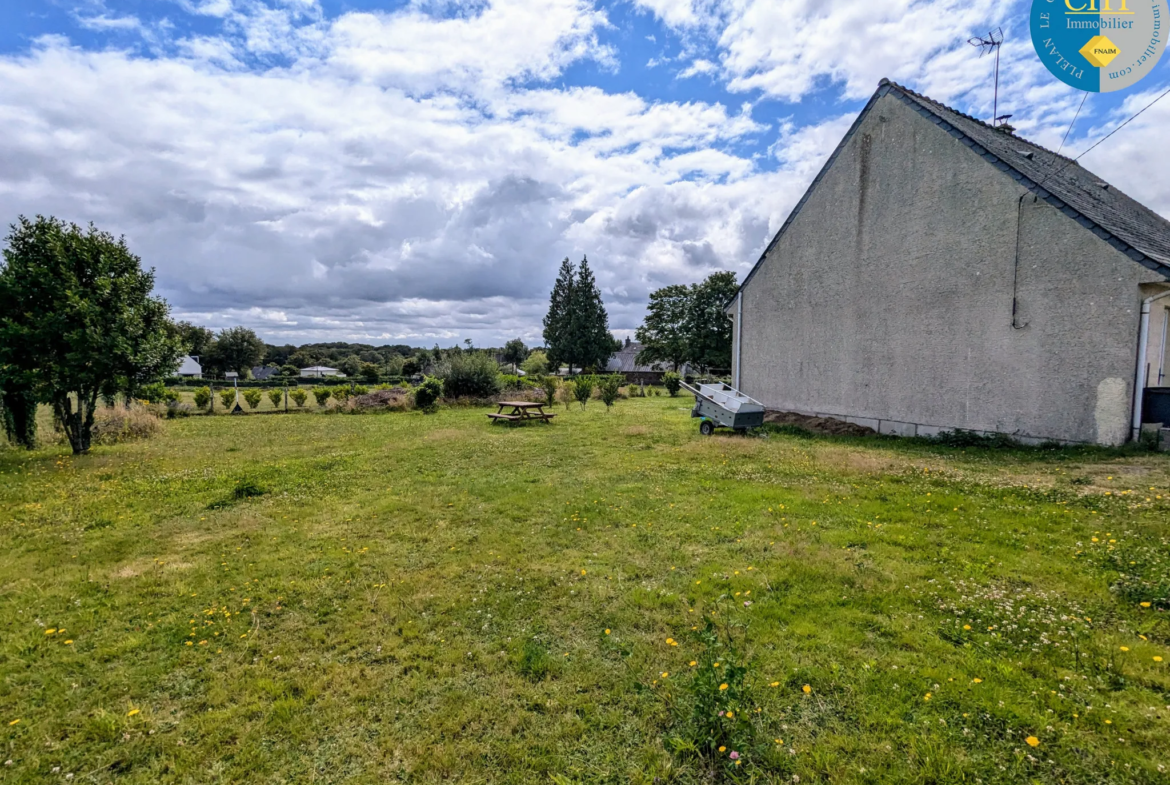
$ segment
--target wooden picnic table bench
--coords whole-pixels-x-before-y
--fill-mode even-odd
[[[519,401],[503,401],[498,404],[498,412],[486,414],[492,422],[503,421],[508,422],[541,421],[547,423],[556,415],[542,411],[545,404],[537,402]],[[505,408],[511,408],[510,412],[505,413]]]

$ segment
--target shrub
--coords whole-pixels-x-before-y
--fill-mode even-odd
[[[233,389],[222,389],[219,393],[222,405],[226,409],[230,409],[233,405],[236,399],[236,391]]]
[[[578,376],[572,381],[573,393],[574,398],[579,402],[584,410],[588,400],[591,396],[597,381],[593,375],[583,375]]]
[[[366,362],[361,364],[359,373],[362,379],[370,384],[377,384],[379,377],[379,368],[375,364]]]
[[[303,390],[298,388],[290,392],[290,396],[299,409],[303,407],[308,397],[307,393]]]
[[[414,405],[425,413],[433,413],[437,407],[437,402],[443,393],[443,382],[439,379],[427,376],[422,383],[414,392]]]
[[[662,381],[670,396],[676,397],[681,387],[681,377],[676,372],[666,372],[663,376]]]
[[[280,374],[283,376],[291,378],[299,377],[300,373],[299,369],[296,365],[290,364],[286,364],[281,367]]]
[[[211,404],[211,392],[209,386],[205,386],[195,390],[194,395],[194,403],[196,407],[201,410],[205,409]]]
[[[442,371],[444,394],[448,397],[488,398],[500,392],[500,379],[497,365],[491,357],[479,352],[464,352],[449,358]]]
[[[194,407],[189,404],[184,403],[180,401],[171,401],[165,408],[165,414],[168,419],[182,418],[190,416],[194,411]]]
[[[544,393],[547,405],[552,406],[554,403],[557,390],[560,385],[559,379],[555,376],[549,375],[544,375],[539,380],[539,387]]]
[[[599,393],[601,399],[607,408],[612,407],[619,395],[619,390],[625,378],[618,374],[611,374],[600,377],[598,385]]]
[[[350,388],[346,385],[337,385],[331,389],[332,396],[338,403],[343,404],[350,398],[351,393]]]
[[[256,409],[259,405],[262,399],[262,394],[260,390],[256,388],[249,388],[243,392],[243,397],[251,409]]]
[[[93,443],[105,445],[115,444],[120,442],[147,438],[157,433],[161,426],[158,415],[146,407],[135,404],[128,408],[120,406],[99,408],[95,413],[93,429]]]
[[[168,388],[161,382],[157,382],[146,385],[139,389],[137,398],[152,403],[167,403],[179,400],[180,397],[178,393]]]
[[[530,376],[541,376],[547,374],[549,370],[549,365],[547,355],[543,352],[538,350],[530,353],[528,357],[520,366],[523,371]]]
[[[280,408],[283,397],[283,390],[277,388],[268,390],[268,397],[274,408]]]
[[[332,390],[328,388],[320,387],[313,389],[313,394],[319,407],[324,407],[332,394]]]
[[[350,396],[363,396],[369,394],[369,387],[364,385],[354,385],[350,390]]]
[[[559,396],[560,400],[565,406],[568,409],[573,399],[574,394],[572,381],[567,379],[559,385]]]

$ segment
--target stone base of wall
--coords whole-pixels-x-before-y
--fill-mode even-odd
[[[903,437],[912,437],[935,438],[943,434],[959,430],[986,437],[1003,436],[1025,445],[1053,444],[1074,445],[1088,443],[1015,433],[1005,433],[987,430],[967,429],[960,429],[950,426],[942,426],[885,419],[860,417],[836,413],[808,411],[788,408],[787,410],[810,416],[835,419],[871,428],[881,434]],[[1170,437],[1164,436],[1163,449],[1170,450]],[[1163,434],[1170,433],[1170,429],[1166,429]]]

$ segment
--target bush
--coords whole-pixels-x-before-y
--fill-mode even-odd
[[[598,387],[601,399],[607,408],[612,407],[619,395],[620,388],[624,381],[624,377],[619,374],[612,374],[600,377]]]
[[[539,387],[544,393],[547,405],[552,406],[555,401],[555,397],[560,383],[557,377],[550,375],[546,375],[539,378]]]
[[[251,409],[256,409],[262,400],[262,394],[260,390],[256,388],[251,388],[244,391],[243,397]]]
[[[313,389],[313,394],[319,407],[324,407],[332,394],[332,390],[328,388],[320,387]]]
[[[290,396],[299,409],[303,407],[309,395],[303,390],[298,388],[290,392]]]
[[[439,379],[427,376],[422,383],[414,392],[414,405],[425,413],[432,413],[436,410],[438,400],[443,394],[444,383]]]
[[[584,410],[588,400],[591,396],[596,383],[595,377],[591,375],[581,375],[572,380],[573,394],[574,398],[579,402]]]
[[[222,405],[226,409],[230,409],[236,401],[236,391],[233,389],[222,389],[219,393]]]
[[[201,410],[207,409],[211,402],[211,392],[209,386],[204,386],[195,390],[194,395],[194,403],[196,407]]]
[[[178,401],[171,401],[165,408],[165,414],[168,419],[182,418],[190,416],[195,410],[191,405]]]
[[[559,385],[559,399],[565,406],[568,409],[573,399],[574,394],[572,381],[567,379]]]
[[[300,371],[296,365],[290,364],[286,364],[281,367],[280,374],[283,376],[291,378],[299,377]]]
[[[277,388],[268,390],[268,397],[274,408],[280,408],[283,397],[283,390]]]
[[[547,355],[543,352],[538,350],[530,353],[528,357],[520,366],[523,371],[530,376],[541,376],[547,374],[549,370],[549,365]]]
[[[368,387],[364,385],[354,385],[350,390],[350,396],[361,396],[368,395],[370,391]]]
[[[167,403],[179,400],[180,397],[178,393],[168,388],[161,382],[156,382],[151,384],[146,385],[139,389],[137,397],[150,403]]]
[[[676,397],[681,387],[681,377],[676,372],[666,372],[663,376],[662,381],[670,396]]]
[[[379,377],[379,369],[377,365],[368,362],[362,364],[360,367],[360,375],[362,379],[370,384],[377,384]]]
[[[497,394],[501,388],[498,367],[493,359],[485,354],[477,352],[465,352],[451,357],[442,371],[444,394],[449,397],[487,398]]]
[[[95,413],[92,439],[94,444],[108,445],[126,441],[148,438],[158,432],[161,427],[158,415],[147,407],[134,404],[128,408],[120,406],[99,408]]]
[[[347,385],[337,385],[331,389],[332,396],[338,403],[343,404],[349,399],[351,394],[350,389]]]

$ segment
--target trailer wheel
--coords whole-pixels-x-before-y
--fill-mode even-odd
[[[705,436],[709,436],[712,435],[715,429],[715,425],[711,421],[705,420],[700,424],[700,433]]]

